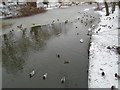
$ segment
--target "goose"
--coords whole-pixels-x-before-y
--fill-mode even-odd
[[[30,78],[34,76],[35,74],[35,70],[33,70],[33,71],[29,73]]]
[[[61,78],[61,83],[65,83],[65,76]]]
[[[48,75],[46,72],[43,76],[43,79],[46,79]]]
[[[80,43],[83,43],[85,41],[82,39],[80,39]]]

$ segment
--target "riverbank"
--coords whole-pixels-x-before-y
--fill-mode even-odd
[[[68,7],[53,9],[49,10],[45,13],[38,14],[33,16],[20,18],[12,19],[10,19],[2,20],[2,22],[11,24],[13,25],[3,28],[2,29],[2,33],[0,33],[0,35],[2,34],[9,33],[9,31],[13,29],[14,31],[19,30],[17,27],[18,25],[19,27],[22,23],[22,28],[28,28],[34,26],[42,25],[51,24],[54,20],[54,24],[55,23],[65,22],[65,20],[73,21],[79,17],[81,18],[81,16],[79,12],[84,13],[84,10],[87,8],[92,8],[96,6],[97,5],[84,5],[80,4],[82,5]],[[92,10],[88,11],[86,11],[90,14],[94,13],[94,11]],[[95,17],[95,14],[94,15]]]
[[[120,64],[120,60],[119,62],[118,57],[119,55],[116,49],[119,46],[118,41],[119,36],[118,35],[118,9],[117,7],[114,13],[115,14],[110,14],[109,16],[105,16],[105,10],[95,12],[98,13],[102,16],[100,18],[101,22],[96,27],[93,31],[91,42],[90,52],[89,61],[89,74],[88,79],[89,77],[88,83],[88,87],[91,88],[111,88],[113,85],[116,88],[118,88],[118,79],[115,77],[115,73],[119,74],[118,73],[118,65]]]

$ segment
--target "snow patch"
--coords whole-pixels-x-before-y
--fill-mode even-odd
[[[92,42],[90,48],[89,65],[89,74],[88,79],[89,77],[88,83],[88,87],[91,88],[111,88],[111,86],[116,86],[114,87],[118,88],[118,80],[119,79],[115,78],[115,73],[118,73],[118,52],[117,54],[116,49],[110,49],[106,48],[109,46],[113,46],[117,47],[118,45],[118,17],[118,10],[116,7],[116,12],[115,10],[114,14],[110,14],[109,16],[105,16],[105,14],[104,10],[102,11],[98,11],[95,13],[99,13],[101,16],[101,22],[100,22],[98,27],[94,30],[93,31],[92,39],[91,42]],[[105,76],[102,76],[102,72],[106,73],[105,74]]]

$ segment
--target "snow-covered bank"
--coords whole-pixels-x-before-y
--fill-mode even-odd
[[[118,13],[118,9],[117,7],[114,13],[115,14],[110,14],[110,16],[105,16],[105,12],[103,11],[98,11],[97,14],[98,12],[101,16],[100,21],[101,19],[101,21],[98,26],[97,25],[95,30],[93,30],[93,33],[91,41],[90,51],[89,62],[89,66],[88,87],[91,88],[112,88],[110,87],[115,86],[115,88],[118,88],[118,80],[115,76],[115,73],[118,73],[118,64],[119,66],[118,53],[116,51],[116,47],[119,46],[118,43]],[[110,46],[115,47],[111,49],[107,47],[112,47]],[[101,73],[105,72],[104,73],[104,74]]]

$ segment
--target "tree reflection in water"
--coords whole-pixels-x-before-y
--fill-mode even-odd
[[[30,52],[33,51],[31,52],[36,52],[44,50],[47,42],[50,38],[54,36],[58,36],[58,35],[63,32],[62,31],[63,25],[62,26],[58,24],[54,25],[51,25],[53,26],[49,25],[37,26],[31,28],[30,33],[27,33],[27,30],[23,30],[20,32],[23,32],[18,34],[21,34],[21,38],[20,36],[19,39],[15,39],[18,37],[16,37],[17,35],[13,32],[8,33],[10,34],[4,34],[2,37],[2,56],[3,68],[5,68],[8,73],[12,73],[13,74],[17,73],[17,71],[22,70],[28,57]]]

